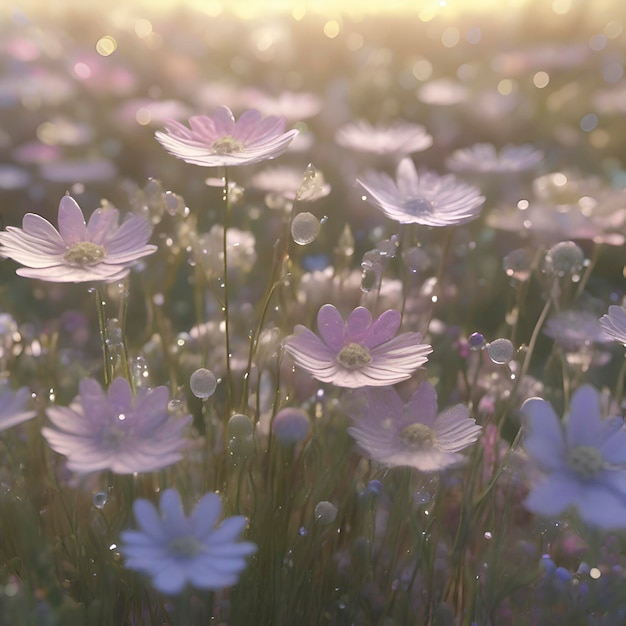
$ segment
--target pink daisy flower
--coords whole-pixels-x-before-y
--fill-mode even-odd
[[[417,389],[406,404],[392,387],[362,390],[356,393],[354,412],[361,413],[353,416],[353,425],[347,430],[368,458],[388,467],[402,466],[415,468],[424,472],[435,472],[464,463],[465,457],[457,453],[476,441],[482,430],[469,415],[468,407],[458,404],[437,415],[437,395],[433,386],[425,380]]]
[[[302,325],[296,325],[294,334],[286,339],[283,347],[296,363],[319,381],[350,388],[391,385],[409,378],[415,370],[425,363],[432,350],[430,345],[420,343],[421,334],[413,332],[404,333],[396,337],[401,323],[400,312],[391,309],[386,311],[373,322],[370,312],[363,307],[356,307],[345,322],[337,309],[332,304],[325,304],[318,312],[317,323],[321,338]]]
[[[395,181],[386,173],[372,171],[366,174],[363,180],[356,180],[367,194],[367,201],[380,208],[386,216],[402,224],[416,223],[428,226],[445,226],[466,223],[478,217],[485,199],[475,187],[458,181],[451,175],[440,176],[430,171],[417,172],[413,161],[408,157],[399,162]]]
[[[69,407],[53,406],[46,409],[46,414],[54,426],[42,428],[42,434],[52,449],[68,458],[68,468],[79,473],[87,473],[106,469],[119,474],[154,471],[168,466],[180,460],[187,441],[181,434],[191,419],[190,415],[179,418],[169,413],[168,406],[171,397],[166,387],[162,386],[147,390],[141,388],[134,398],[127,380],[117,377],[106,392],[94,379],[83,379],[79,385],[79,395]]]
[[[21,228],[8,226],[5,232],[0,232],[0,255],[11,259],[26,266],[17,270],[17,275],[53,282],[115,281],[125,277],[129,272],[130,266],[137,260],[156,251],[156,246],[147,244],[153,230],[146,218],[138,215],[129,215],[122,224],[118,225],[119,211],[113,208],[98,208],[86,223],[81,209],[74,199],[66,195],[60,201],[58,213],[59,231],[40,215],[29,213],[24,216]]]
[[[394,155],[403,156],[428,149],[433,145],[433,137],[428,134],[423,126],[400,121],[390,126],[379,125],[375,126],[363,121],[355,123],[346,124],[337,131],[335,138],[336,142],[343,147],[360,152],[371,153],[382,155]]]
[[[171,120],[166,123],[166,133],[159,131],[155,133],[156,138],[170,154],[188,163],[208,167],[246,165],[274,158],[286,151],[289,145],[298,133],[295,129],[284,133],[285,119],[273,116],[264,117],[259,111],[252,109],[245,112],[236,120],[230,109],[224,105],[216,108],[211,116],[194,116],[189,119],[190,129],[176,121]]]

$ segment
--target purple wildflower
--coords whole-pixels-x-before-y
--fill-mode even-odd
[[[417,223],[429,226],[445,226],[465,223],[477,218],[485,199],[475,187],[457,181],[453,175],[439,176],[431,171],[424,171],[418,174],[411,158],[406,158],[399,162],[395,183],[387,173],[377,172],[368,172],[363,179],[357,181],[368,194],[368,201],[382,210],[386,216],[401,223]]]
[[[154,471],[170,465],[179,460],[186,441],[182,436],[182,431],[191,420],[191,416],[175,417],[168,412],[169,393],[165,385],[150,390],[140,389],[134,399],[128,382],[122,378],[116,378],[111,384],[107,394],[95,380],[83,379],[79,386],[80,394],[69,407],[51,406],[45,412],[55,427],[43,427],[42,432],[48,443],[55,451],[68,457],[68,468],[79,473],[87,473],[107,469],[120,474]]]
[[[569,413],[563,426],[550,403],[540,398],[532,398],[523,403],[521,410],[527,430],[524,441],[525,450],[541,471],[546,475],[544,480],[534,487],[523,505],[534,513],[554,518],[561,515],[570,507],[576,508],[582,520],[590,525],[605,529],[626,527],[626,434],[621,417],[602,418],[600,396],[590,384],[577,389],[572,398]]]
[[[413,467],[424,472],[438,471],[461,464],[466,459],[459,452],[476,441],[482,430],[469,415],[468,407],[458,404],[437,415],[437,396],[434,387],[430,383],[423,381],[406,404],[392,387],[368,389],[357,392],[356,405],[359,416],[353,415],[353,425],[347,430],[368,458],[388,467],[400,466]]]
[[[272,116],[264,117],[259,111],[252,109],[245,112],[236,121],[230,109],[225,106],[218,106],[211,116],[194,116],[189,119],[190,129],[173,119],[166,123],[167,134],[158,130],[155,136],[167,151],[188,163],[208,167],[246,165],[273,158],[283,153],[298,133],[296,129],[284,132],[285,122],[283,118]]]
[[[99,208],[92,215],[86,225],[82,210],[72,197],[64,196],[60,202],[58,212],[59,231],[45,219],[37,214],[29,213],[24,216],[22,228],[8,226],[5,232],[0,232],[0,255],[14,260],[26,266],[17,270],[17,275],[53,282],[115,281],[124,278],[135,261],[156,251],[156,245],[147,245],[152,229],[147,220],[139,215],[130,215],[122,224],[118,225],[119,212],[113,208]]]
[[[493,145],[488,143],[479,143],[467,148],[456,150],[446,162],[449,169],[456,171],[463,171],[483,173],[504,173],[525,171],[532,169],[541,163],[544,156],[542,151],[530,145],[515,146],[511,145],[504,146],[498,153]]]
[[[626,346],[626,310],[620,306],[614,305],[609,306],[608,313],[602,316],[599,321],[604,331],[614,339],[625,346]]]
[[[375,126],[363,121],[354,124],[347,124],[339,129],[336,134],[336,140],[339,145],[356,151],[384,155],[394,155],[403,156],[428,149],[433,145],[433,137],[428,134],[423,126],[404,122],[398,122],[390,126]]]
[[[332,304],[326,304],[318,311],[317,324],[322,340],[310,330],[301,325],[296,325],[294,334],[285,341],[284,347],[298,365],[310,373],[319,381],[331,383],[337,386],[351,388],[390,385],[409,378],[416,369],[425,363],[432,349],[430,345],[420,343],[421,334],[413,332],[404,333],[396,337],[401,323],[400,312],[391,309],[384,312],[373,323],[370,312],[363,307],[356,307],[345,322],[337,309]]]
[[[33,418],[37,413],[32,410],[24,410],[30,398],[30,390],[26,387],[22,387],[16,391],[12,391],[5,382],[0,387],[0,432]]]
[[[171,487],[162,493],[159,507],[161,515],[150,501],[143,499],[135,500],[133,507],[135,518],[140,530],[128,530],[121,533],[122,545],[121,550],[126,559],[126,567],[151,575],[153,587],[165,594],[179,594],[188,582],[200,589],[217,590],[232,586],[238,582],[239,574],[246,566],[245,557],[255,552],[257,548],[253,542],[237,541],[247,522],[244,516],[232,516],[223,521],[219,527],[215,527],[221,512],[221,499],[216,493],[210,492],[203,496],[190,516],[185,515],[178,492]]]

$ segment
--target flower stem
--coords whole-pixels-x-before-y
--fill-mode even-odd
[[[103,369],[103,373],[105,388],[109,385],[111,378],[109,370],[110,360],[107,343],[106,320],[106,313],[105,308],[106,302],[104,298],[104,294],[101,287],[96,287],[94,292],[95,294],[100,336],[102,344],[104,365]]]
[[[227,391],[227,420],[230,416],[232,407],[232,387],[231,364],[229,309],[228,284],[227,234],[229,219],[230,205],[229,186],[228,171],[226,167],[224,169],[224,180],[223,195],[224,207],[223,230],[223,304],[222,308],[224,313],[225,327],[226,363],[226,375],[227,379],[226,383]]]

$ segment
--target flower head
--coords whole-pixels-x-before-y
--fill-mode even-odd
[[[382,210],[386,216],[401,223],[415,223],[431,226],[445,226],[465,223],[477,218],[485,199],[476,188],[458,181],[451,175],[439,176],[431,171],[417,172],[415,166],[410,158],[406,158],[399,162],[395,183],[387,173],[368,172],[363,179],[357,181],[368,194],[368,201]]]
[[[55,451],[68,457],[68,468],[79,473],[87,473],[107,469],[119,474],[154,471],[170,465],[179,460],[186,441],[181,434],[192,416],[176,417],[168,412],[169,393],[165,385],[148,390],[140,389],[134,399],[128,382],[122,378],[117,378],[111,384],[107,394],[95,380],[83,379],[79,386],[80,394],[69,407],[52,406],[45,410],[54,427],[43,427],[42,433],[48,443]]]
[[[383,155],[389,155],[393,154],[403,156],[428,149],[432,146],[433,142],[432,136],[428,134],[422,125],[399,122],[390,126],[375,126],[362,121],[355,124],[348,124],[342,127],[337,131],[336,138],[337,143],[343,147],[362,152]]]
[[[97,209],[86,224],[81,208],[71,196],[64,196],[60,201],[58,213],[59,230],[38,214],[28,213],[23,218],[22,228],[8,226],[5,232],[0,232],[0,255],[14,260],[26,266],[17,270],[17,275],[53,282],[115,281],[127,276],[130,267],[135,261],[156,251],[156,245],[147,245],[152,229],[147,220],[139,215],[130,215],[122,224],[118,225],[119,211],[109,207]]]
[[[318,312],[317,323],[321,338],[302,325],[296,325],[294,334],[285,341],[284,348],[292,357],[297,364],[310,373],[319,381],[331,383],[337,386],[351,388],[390,385],[408,379],[415,370],[427,361],[427,356],[432,350],[430,345],[420,343],[421,334],[413,332],[404,333],[396,337],[401,323],[400,312],[391,309],[386,311],[373,322],[370,312],[363,307],[356,307],[345,322],[337,309],[332,304],[325,304]]]
[[[609,306],[608,313],[602,316],[599,321],[605,333],[620,343],[624,344],[626,347],[626,311],[623,307],[615,305]]]
[[[283,153],[298,133],[296,129],[284,132],[285,122],[283,118],[272,116],[264,117],[259,111],[252,109],[245,112],[236,120],[230,109],[225,106],[218,106],[211,116],[194,116],[189,119],[190,129],[175,120],[166,123],[166,132],[157,131],[155,136],[167,151],[188,163],[208,167],[246,165],[273,158]]]
[[[498,153],[492,144],[484,143],[479,143],[467,148],[456,150],[446,162],[447,166],[452,170],[485,173],[501,173],[518,172],[533,169],[543,160],[543,152],[530,145],[515,146],[511,145],[504,146]]]
[[[171,487],[162,493],[159,506],[160,514],[150,501],[143,499],[135,500],[133,507],[135,518],[140,530],[128,530],[121,533],[123,543],[121,550],[126,559],[126,567],[151,575],[153,587],[165,594],[179,594],[188,582],[200,589],[219,590],[236,584],[240,573],[246,566],[245,557],[255,552],[257,548],[254,543],[237,541],[246,525],[246,518],[242,516],[229,517],[215,527],[221,512],[221,499],[216,493],[210,492],[203,496],[190,516],[185,515],[178,492]]]
[[[412,467],[425,472],[439,471],[462,463],[465,457],[457,453],[477,440],[482,428],[470,417],[468,408],[459,404],[437,415],[437,395],[433,386],[425,380],[417,389],[406,404],[392,387],[362,390],[358,392],[355,414],[351,416],[354,424],[347,430],[368,458],[389,467],[400,466]]]
[[[0,387],[0,432],[33,418],[37,413],[32,410],[24,410],[30,398],[30,390],[26,387],[22,387],[16,391],[12,391],[5,382]]]
[[[626,526],[626,434],[621,417],[602,418],[600,396],[591,385],[585,385],[577,390],[572,397],[569,413],[563,426],[549,402],[539,398],[531,398],[522,405],[525,429],[524,449],[545,475],[544,480],[535,486],[524,503],[525,507],[534,513],[554,518],[563,514],[568,508],[573,507],[577,510],[582,520],[591,525],[602,528],[622,528]]]

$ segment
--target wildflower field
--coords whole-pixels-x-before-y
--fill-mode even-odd
[[[626,8],[619,1],[541,0],[490,2],[269,2],[210,0],[49,4],[4,0],[0,10],[0,626],[623,626],[626,622],[626,244]]]

